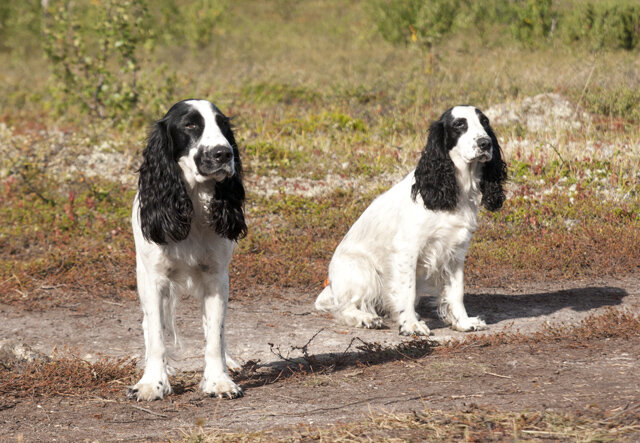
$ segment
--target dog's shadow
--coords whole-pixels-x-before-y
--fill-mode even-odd
[[[549,292],[515,295],[476,293],[465,294],[465,305],[469,316],[479,316],[484,319],[487,324],[495,324],[506,320],[546,316],[567,308],[577,312],[582,312],[601,307],[621,305],[622,301],[628,294],[624,289],[613,287],[585,287]],[[421,317],[426,320],[431,328],[443,328],[448,326],[438,317],[436,308],[432,304],[433,297],[426,296],[420,300],[417,310]]]
[[[235,376],[244,388],[252,388],[278,382],[302,373],[326,374],[341,369],[363,365],[374,365],[399,360],[419,358],[431,354],[438,343],[430,338],[408,340],[395,346],[383,346],[373,342],[366,341],[366,333],[363,329],[362,338],[354,337],[346,349],[333,353],[306,354],[306,348],[315,339],[314,335],[305,346],[297,348],[296,356],[290,358],[281,356],[280,360],[263,365],[256,362],[248,362],[241,373]],[[495,324],[505,320],[545,316],[567,308],[580,312],[602,307],[620,305],[628,293],[621,288],[607,287],[588,287],[549,292],[517,295],[474,293],[465,295],[465,305],[470,316],[482,316],[488,324]],[[418,312],[431,328],[443,328],[448,327],[438,316],[435,307],[430,303],[431,297],[423,297],[418,306]]]

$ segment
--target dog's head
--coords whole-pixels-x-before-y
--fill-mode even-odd
[[[210,185],[213,197],[207,210],[211,227],[221,236],[235,240],[246,233],[243,211],[244,189],[242,182],[242,166],[235,138],[228,118],[213,104],[205,100],[184,100],[173,105],[162,119],[153,125],[144,150],[138,185],[142,231],[146,239],[161,244],[171,241],[180,241],[188,235],[194,208],[187,189]]]
[[[458,202],[459,186],[456,179],[456,169],[461,171],[466,168],[472,170],[481,164],[480,186],[483,206],[492,211],[500,208],[504,201],[504,192],[502,186],[507,177],[506,165],[502,158],[502,153],[496,137],[487,117],[477,108],[470,106],[456,106],[445,111],[438,120],[431,124],[427,142],[415,172],[415,182],[412,188],[412,195],[414,199],[420,194],[427,209],[436,210],[454,210]]]

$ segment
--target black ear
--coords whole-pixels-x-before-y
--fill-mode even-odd
[[[457,206],[458,188],[455,176],[455,166],[450,157],[446,144],[446,134],[443,121],[439,120],[432,123],[429,130],[429,134],[426,146],[423,151],[415,172],[415,182],[412,187],[412,197],[414,201],[419,192],[426,208],[432,210],[452,210]]]
[[[218,122],[223,134],[233,148],[234,165],[235,175],[215,184],[215,194],[210,202],[209,209],[209,225],[221,236],[235,241],[246,236],[247,232],[247,228],[244,216],[244,211],[245,191],[242,180],[242,165],[237,144],[232,129],[228,122]]]
[[[182,178],[181,171],[174,156],[173,143],[168,133],[166,120],[159,120],[153,127],[148,138],[147,146],[143,151],[143,162],[139,170],[138,193],[140,208],[140,220],[144,238],[159,244],[165,244],[169,241],[179,241],[185,239],[189,233],[193,211],[193,207]]]
[[[507,167],[506,163],[502,160],[502,153],[496,137],[490,126],[487,131],[492,141],[493,146],[492,157],[491,161],[484,163],[482,170],[482,174],[480,183],[480,187],[482,194],[481,204],[488,210],[495,211],[501,208],[505,199],[503,185],[506,181],[508,176]]]

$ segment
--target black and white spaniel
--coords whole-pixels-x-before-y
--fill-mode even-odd
[[[503,184],[507,178],[507,170],[498,142],[486,116],[479,110],[470,106],[457,106],[448,110],[430,126],[428,139],[416,169],[389,190],[373,201],[351,228],[337,248],[330,263],[328,283],[315,302],[316,309],[330,312],[348,325],[378,329],[382,324],[381,314],[389,314],[398,322],[401,335],[429,335],[430,331],[426,323],[418,318],[415,307],[421,295],[428,293],[438,296],[438,314],[457,331],[483,330],[487,326],[480,318],[468,316],[463,303],[464,290],[463,275],[465,257],[472,235],[477,227],[480,204],[490,211],[499,210],[505,199]]]
[[[242,391],[230,378],[226,368],[240,369],[225,353],[224,324],[229,293],[228,269],[235,242],[247,233],[243,209],[245,192],[242,181],[242,167],[235,139],[228,118],[213,104],[204,100],[186,100],[177,103],[152,127],[139,171],[138,191],[134,201],[132,219],[136,253],[138,290],[144,316],[142,324],[146,349],[144,374],[137,384],[129,388],[128,395],[139,400],[161,399],[171,391],[168,375],[166,350],[163,338],[165,330],[175,334],[175,303],[180,293],[190,293],[201,301],[206,344],[205,351],[205,367],[201,387],[207,395],[231,398],[242,396]]]

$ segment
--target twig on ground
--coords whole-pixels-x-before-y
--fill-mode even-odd
[[[493,376],[501,378],[511,379],[513,377],[509,376],[503,375],[490,372],[486,371],[485,370],[484,374]]]
[[[162,418],[168,418],[168,416],[164,414],[158,413],[149,409],[135,405],[131,404],[130,406],[134,408],[150,414],[153,415],[158,416]]]

